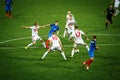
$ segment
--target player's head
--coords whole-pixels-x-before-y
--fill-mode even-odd
[[[52,35],[55,35],[55,32],[52,32]]]
[[[37,21],[36,23],[35,21],[34,26],[36,26],[37,28],[38,25]]]
[[[113,6],[111,5],[108,7],[113,8]]]
[[[94,39],[96,40],[96,35],[94,35],[93,38]]]
[[[78,26],[75,26],[75,30],[79,29],[78,28]]]
[[[68,15],[72,14],[71,13],[70,9],[68,12]]]
[[[57,21],[55,21],[55,25],[58,26],[59,24],[59,22]]]

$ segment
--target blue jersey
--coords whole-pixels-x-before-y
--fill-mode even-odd
[[[94,40],[92,40],[90,44],[90,52],[94,52],[94,51],[96,47],[96,41]]]
[[[91,59],[92,58],[94,57],[94,51],[96,47],[96,41],[94,40],[92,40],[90,44],[90,51],[89,49],[88,53]]]
[[[7,6],[11,6],[12,2],[12,0],[5,0],[6,7]]]
[[[50,24],[51,29],[50,30],[48,36],[49,37],[51,37],[53,32],[55,32],[59,30],[59,26],[57,26],[54,24]]]

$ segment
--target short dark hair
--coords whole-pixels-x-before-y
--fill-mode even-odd
[[[34,25],[37,25],[39,23],[35,22]]]
[[[56,20],[55,22],[60,22]]]
[[[75,26],[75,29],[78,29],[78,26]]]
[[[93,39],[96,39],[96,35],[95,36],[94,34]]]

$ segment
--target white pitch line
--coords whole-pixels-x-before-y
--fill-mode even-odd
[[[8,46],[4,47],[0,47],[1,50],[6,49],[24,49],[24,46],[16,47],[11,47]],[[116,43],[118,44],[96,44],[99,46],[119,46],[120,44],[120,43]],[[73,45],[65,45],[62,47],[66,48],[73,47]],[[32,48],[39,48],[37,49],[42,48],[44,47],[30,47],[27,49]]]
[[[30,37],[22,37],[24,38],[19,38],[13,39],[2,41],[0,43],[5,43],[14,41],[27,39],[32,38]]]
[[[32,38],[30,37],[25,37],[21,38],[17,38],[8,40],[1,41],[0,44],[10,42],[14,41],[27,39]],[[106,36],[120,36],[120,34],[86,34],[89,35],[93,35]],[[40,36],[43,37],[47,37],[45,36]]]

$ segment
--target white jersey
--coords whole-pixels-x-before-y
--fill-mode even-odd
[[[66,25],[70,19],[70,15],[66,15]],[[72,21],[73,20],[76,22],[74,17],[71,13],[72,17]]]
[[[35,27],[36,26],[30,26],[32,27],[28,27],[32,30],[32,36],[37,36],[38,34],[38,30],[39,26]]]
[[[120,0],[115,0],[115,4],[119,4],[120,2]]]
[[[115,8],[119,7],[120,1],[120,0],[115,0],[114,6]]]
[[[79,30],[75,30],[72,34],[71,37],[75,37],[74,38],[75,43],[79,43],[82,42],[83,43],[82,35],[85,34],[83,31]]]
[[[59,37],[55,35],[53,35],[48,39],[52,42],[52,46],[56,47],[60,47],[59,41],[60,41]]]

